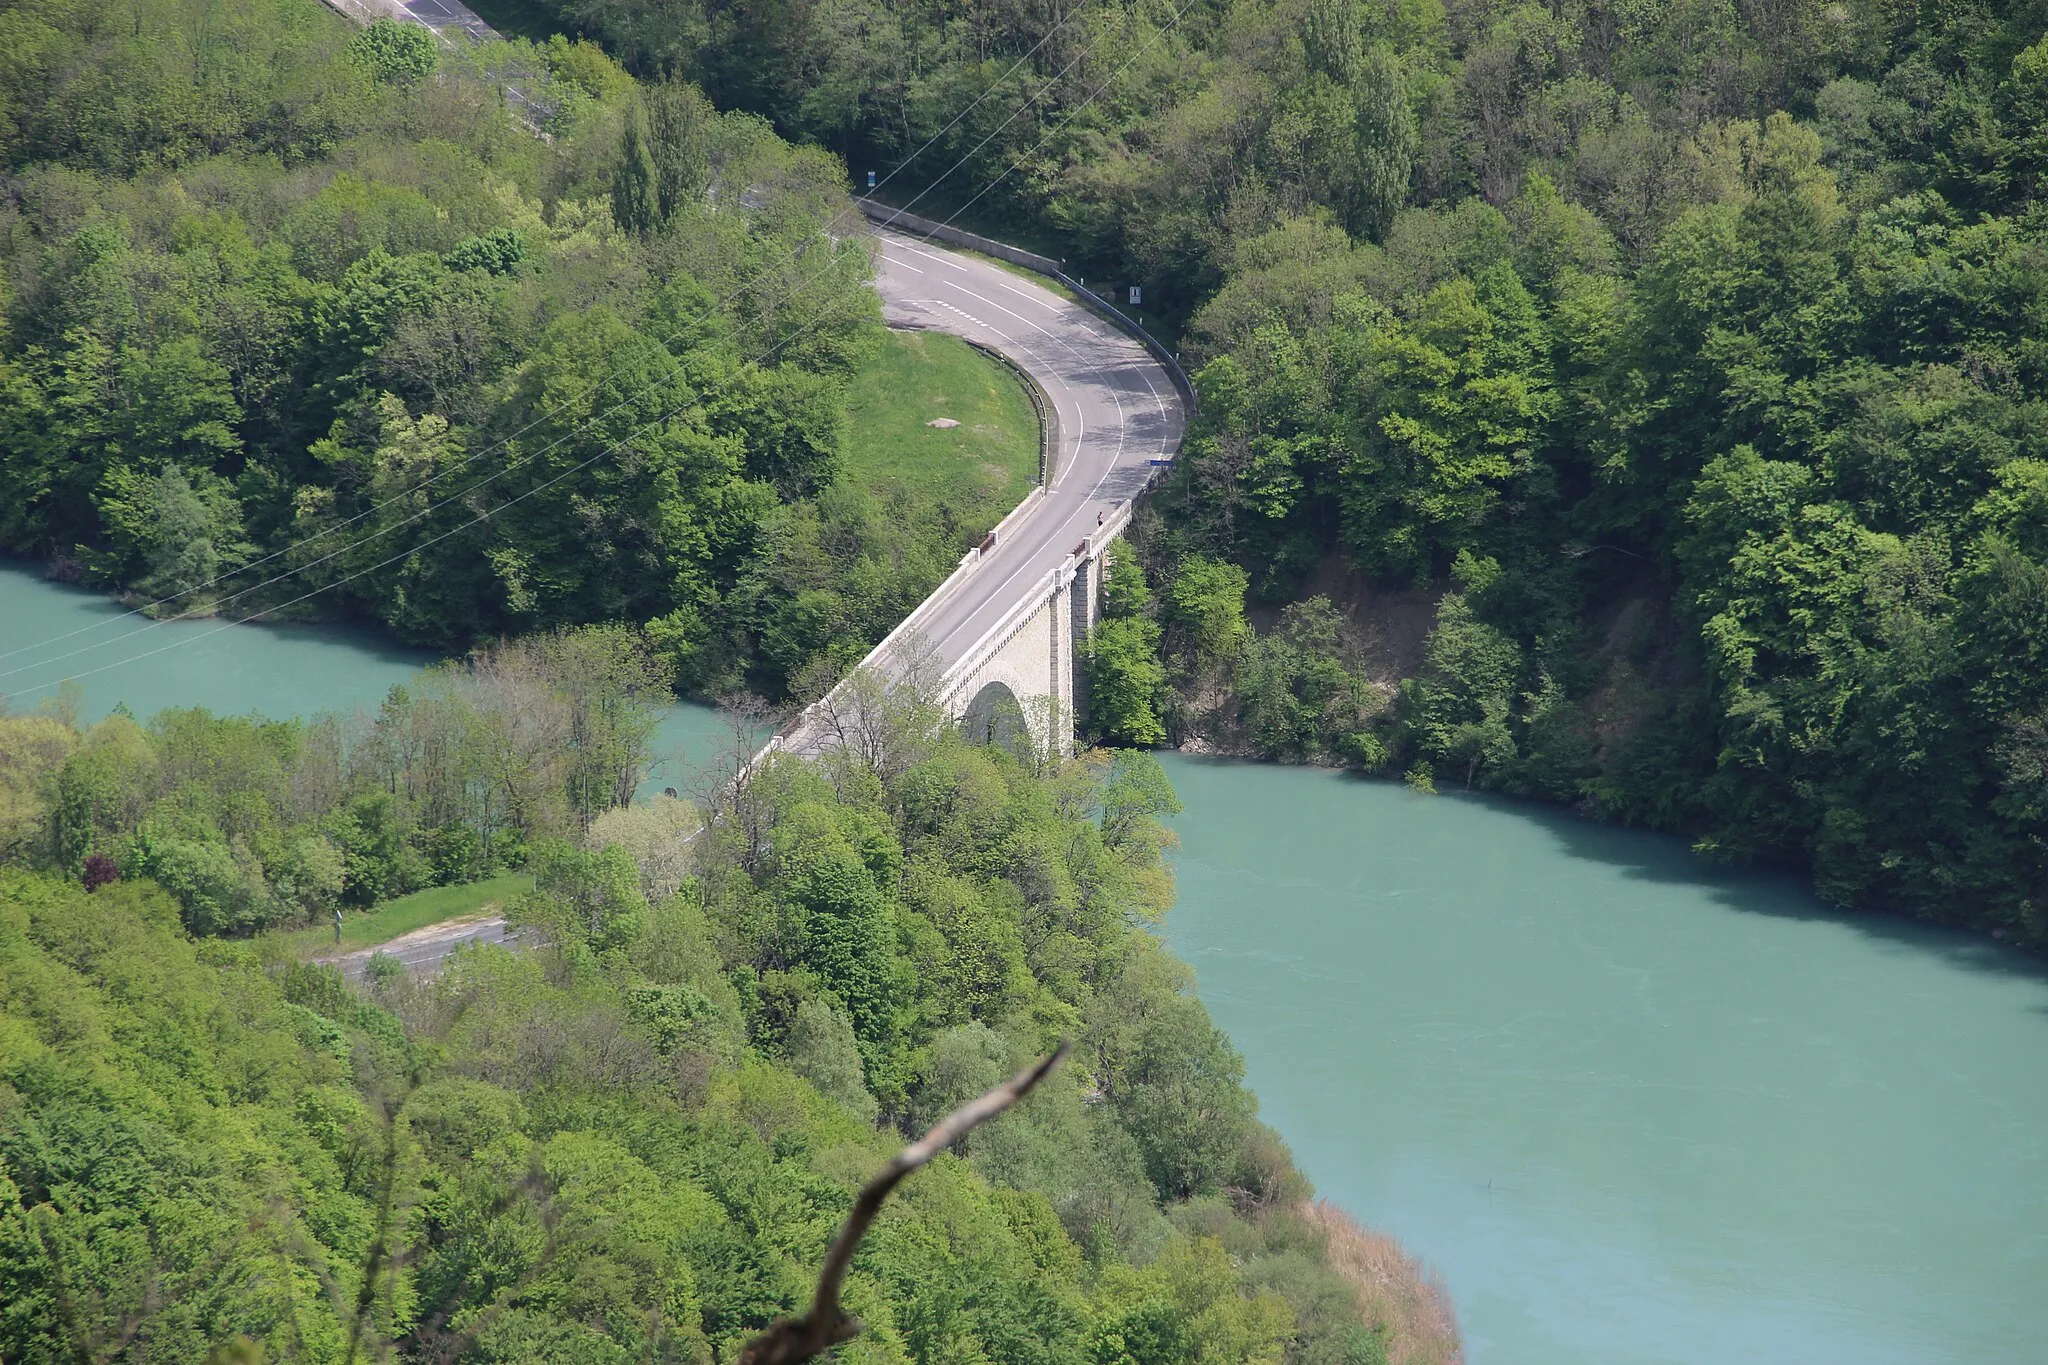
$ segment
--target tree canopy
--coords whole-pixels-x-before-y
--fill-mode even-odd
[[[18,844],[0,887],[0,1350],[24,1362],[119,1351],[138,1359],[733,1360],[749,1337],[799,1306],[855,1191],[897,1144],[1065,1037],[1076,1054],[1023,1104],[917,1174],[889,1203],[854,1260],[845,1299],[867,1328],[842,1354],[876,1362],[1036,1361],[1094,1365],[1362,1365],[1387,1360],[1394,1333],[1327,1260],[1330,1224],[1242,1084],[1243,1063],[1191,991],[1191,975],[1145,930],[1173,895],[1162,855],[1177,802],[1156,760],[1134,752],[1057,762],[969,744],[925,707],[894,718],[882,745],[772,763],[710,803],[681,878],[666,840],[633,834],[665,809],[623,806],[653,671],[628,638],[597,630],[524,645],[416,679],[356,728],[167,712],[142,725],[118,716],[82,732],[46,715],[0,720],[9,755],[43,755],[8,817]],[[512,908],[522,945],[463,948],[429,981],[374,957],[357,985],[257,928],[509,863],[529,870],[533,889]],[[1420,1360],[1453,1344],[1419,1336],[1405,1346]]]

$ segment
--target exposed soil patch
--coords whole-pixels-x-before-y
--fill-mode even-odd
[[[1421,669],[1427,638],[1434,625],[1438,606],[1451,584],[1444,582],[1421,586],[1410,583],[1376,581],[1357,569],[1348,558],[1334,553],[1326,556],[1311,577],[1299,590],[1296,597],[1326,596],[1353,626],[1358,664],[1366,677],[1384,691],[1390,691],[1402,678],[1413,676]],[[1248,614],[1262,633],[1270,631],[1279,618],[1281,606],[1254,605]]]

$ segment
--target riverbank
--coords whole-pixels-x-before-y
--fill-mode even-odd
[[[663,819],[652,806],[617,806],[639,761],[656,680],[631,631],[595,628],[520,641],[420,674],[337,722],[153,711],[141,677],[103,678],[104,721],[85,730],[46,716],[4,722],[7,733],[62,730],[62,743],[10,789],[58,876],[21,882],[31,925],[43,901],[87,918],[136,911],[152,932],[190,942],[208,971],[266,963],[285,991],[294,1035],[316,1068],[340,1058],[397,1066],[414,1083],[495,1086],[494,1113],[588,1091],[707,1126],[737,1105],[758,1142],[820,1124],[815,1150],[899,1141],[1061,1036],[1084,1039],[1082,1055],[991,1143],[948,1172],[946,1208],[993,1184],[1019,1213],[977,1220],[954,1280],[1001,1304],[1011,1276],[1066,1278],[1061,1319],[959,1320],[951,1330],[964,1354],[985,1336],[1063,1340],[1074,1326],[1165,1343],[1148,1358],[1253,1365],[1292,1350],[1312,1359],[1354,1359],[1407,1330],[1345,1293],[1322,1240],[1266,1213],[1299,1184],[1284,1146],[1257,1122],[1238,1058],[1176,965],[1142,929],[1171,904],[1157,819],[1173,805],[1149,755],[1046,773],[923,718],[888,731],[904,751],[841,787],[805,763],[776,764],[749,785],[745,813],[724,812],[696,848],[698,879],[678,895],[668,852],[606,825]],[[479,914],[401,939],[393,952],[417,972],[373,973],[366,1003],[329,973],[236,946],[263,927],[299,924],[333,906],[510,864],[533,876],[520,910],[540,959],[487,953],[427,986],[457,939],[504,939],[503,920]],[[1085,903],[986,869],[984,838],[994,826],[1045,851],[1051,886],[1094,885]],[[426,918],[494,891],[474,882],[387,904],[384,921]],[[705,1290],[701,1330],[733,1333],[737,1307]],[[275,646],[275,632],[224,627],[221,639],[259,654]],[[88,775],[99,798],[83,813],[50,800]],[[895,1276],[907,1303],[922,1302],[933,1266]],[[633,1134],[595,1121],[586,1137],[632,1146]],[[1041,912],[1064,926],[1050,941],[1027,932]],[[362,971],[361,952],[333,964],[346,976]],[[31,601],[52,585],[14,582]]]
[[[1903,1365],[1963,1356],[1997,1365],[2027,1365],[2048,1323],[2035,1289],[2048,1169],[2037,1135],[2048,1130],[2048,988],[2036,963],[1981,939],[1828,909],[1789,879],[1719,868],[1668,838],[1575,818],[1562,808],[1450,792],[1434,797],[1326,769],[1163,756],[1187,810],[1176,819],[1179,900],[1162,927],[1175,952],[1198,970],[1201,996],[1246,1058],[1248,1083],[1324,1198],[1360,1213],[1439,1273],[1454,1297],[1471,1365]],[[210,685],[242,712],[315,696],[369,709],[411,672],[371,650],[296,651],[300,631],[230,627],[205,673],[140,664],[85,680],[84,714],[204,703]],[[25,643],[26,608],[56,593],[65,612],[37,617],[54,634],[100,619],[105,601],[0,569],[0,651]],[[715,743],[719,718],[700,707],[676,709]]]
[[[1300,1215],[1327,1238],[1329,1263],[1355,1290],[1360,1310],[1367,1321],[1385,1323],[1392,1329],[1387,1365],[1462,1365],[1464,1355],[1452,1300],[1443,1283],[1392,1237],[1364,1226],[1325,1199],[1305,1204]]]
[[[1784,842],[1770,829],[1791,807],[1764,806],[1739,818],[1716,818],[1695,796],[1730,733],[1704,710],[1696,660],[1680,623],[1645,599],[1628,602],[1569,663],[1556,666],[1592,699],[1574,702],[1554,677],[1516,704],[1533,710],[1518,721],[1499,698],[1514,690],[1513,641],[1473,613],[1475,590],[1454,581],[1390,588],[1328,561],[1310,583],[1316,594],[1284,605],[1254,605],[1247,573],[1236,565],[1192,555],[1170,563],[1157,554],[1172,490],[1133,522],[1132,549],[1118,552],[1095,650],[1096,691],[1112,699],[1092,720],[1111,741],[1162,743],[1187,756],[1278,763],[1396,780],[1421,793],[1485,793],[1613,827],[1647,829],[1691,843],[1706,873],[1728,866],[1799,876],[1843,914],[1945,925],[2048,958],[2048,924],[2040,891],[1999,872],[1992,882],[1956,871],[1928,894],[1900,895],[1856,874],[1843,844]],[[2008,814],[2030,810],[2030,748],[2011,737],[1996,742],[2014,767],[1992,804]],[[2024,863],[2025,819],[1984,835]],[[1925,872],[1956,851],[1936,840],[1912,855]],[[1960,732],[1943,731],[1945,752],[1970,748]]]

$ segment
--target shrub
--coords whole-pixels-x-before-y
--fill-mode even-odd
[[[403,85],[422,79],[433,71],[438,61],[437,41],[433,33],[421,25],[400,23],[380,18],[352,37],[347,48],[349,56],[381,83]]]

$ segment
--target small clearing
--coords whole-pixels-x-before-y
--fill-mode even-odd
[[[297,956],[329,960],[407,939],[440,926],[501,916],[506,906],[532,887],[532,877],[525,873],[507,873],[478,882],[429,888],[383,903],[366,912],[345,912],[341,940],[337,944],[331,920],[289,932],[287,937]]]

